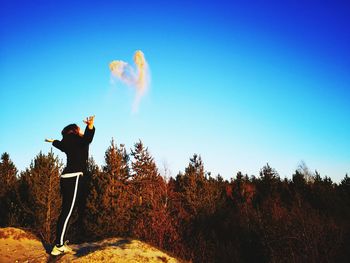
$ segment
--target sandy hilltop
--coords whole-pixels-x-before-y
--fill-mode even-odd
[[[122,263],[131,262],[165,262],[169,263],[182,262],[151,246],[138,240],[117,238],[112,238],[96,242],[69,245],[75,252],[75,254],[68,254],[64,255],[59,258],[54,258],[49,255],[45,249],[42,243],[37,237],[30,233],[21,229],[8,227],[9,228],[0,228],[0,262],[4,263],[9,262],[95,262],[118,262]]]

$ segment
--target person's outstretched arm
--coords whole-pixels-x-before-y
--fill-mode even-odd
[[[93,139],[95,131],[94,122],[94,120],[95,116],[91,116],[87,118],[84,121],[85,124],[86,122],[87,126],[84,133],[83,137],[86,143],[91,143]]]
[[[63,152],[64,152],[64,150],[63,143],[61,141],[52,139],[45,139],[45,142],[49,142],[52,143],[53,146],[57,148]]]

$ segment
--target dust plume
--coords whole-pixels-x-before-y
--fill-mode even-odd
[[[141,50],[137,50],[134,55],[133,59],[135,65],[133,66],[121,60],[116,60],[112,61],[109,65],[112,75],[112,76],[116,78],[125,84],[135,89],[136,93],[133,105],[133,112],[137,111],[139,103],[140,103],[141,99],[148,89],[150,82],[150,76],[149,67],[144,55]]]

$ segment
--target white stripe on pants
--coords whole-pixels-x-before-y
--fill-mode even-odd
[[[79,173],[76,177],[76,180],[74,192],[71,206],[70,210],[65,220],[62,231],[60,239],[60,245],[63,245],[64,234],[70,217],[74,207],[74,205],[76,198],[78,186],[79,177]]]

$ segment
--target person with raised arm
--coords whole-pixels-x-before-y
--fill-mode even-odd
[[[54,146],[66,154],[67,160],[66,166],[63,171],[60,177],[60,189],[62,200],[61,212],[58,218],[55,244],[51,252],[51,255],[56,256],[65,253],[72,252],[72,249],[68,247],[65,237],[70,217],[76,205],[81,200],[78,200],[85,189],[81,189],[83,184],[79,183],[87,172],[89,150],[89,146],[93,139],[95,131],[94,122],[95,116],[90,116],[83,121],[87,125],[83,134],[78,124],[70,124],[63,129],[61,133],[63,138],[61,140],[45,139],[46,142],[50,142]]]

